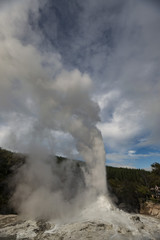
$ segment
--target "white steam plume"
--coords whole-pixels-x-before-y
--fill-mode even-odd
[[[89,196],[94,196],[106,193],[105,152],[101,134],[95,125],[99,119],[99,108],[97,104],[91,100],[90,94],[92,85],[89,75],[83,74],[77,69],[69,71],[64,68],[61,62],[60,55],[41,51],[34,46],[39,42],[39,37],[35,35],[28,24],[28,13],[31,8],[38,15],[38,1],[12,1],[14,2],[3,6],[3,10],[0,15],[0,102],[0,108],[4,121],[9,124],[9,129],[8,142],[11,140],[10,144],[14,144],[17,150],[29,152],[30,157],[25,166],[21,168],[17,178],[18,186],[13,198],[20,212],[33,217],[60,217],[60,210],[64,213],[68,207],[69,203],[64,203],[63,191],[59,188],[61,180],[52,175],[55,168],[47,157],[52,151],[51,139],[54,131],[61,131],[65,133],[69,133],[74,139],[78,151],[87,164],[88,170],[85,174],[85,182]],[[26,30],[30,36],[30,42],[26,43],[24,40]],[[57,214],[57,203],[60,207]]]

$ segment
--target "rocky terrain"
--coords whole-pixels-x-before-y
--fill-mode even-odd
[[[81,240],[88,239],[102,240],[106,239],[125,240],[131,239],[154,240],[160,240],[160,222],[153,218],[147,218],[143,216],[133,215],[128,218],[128,221],[132,223],[132,225],[125,225],[119,221],[119,225],[108,222],[110,221],[94,220],[77,222],[65,224],[55,224],[53,220],[48,222],[43,220],[36,221],[30,220],[25,221],[15,215],[0,215],[0,240],[40,240],[44,239],[49,240],[73,240],[77,239]]]
[[[126,213],[121,210],[116,209],[114,206],[110,205],[105,197],[100,197],[96,202],[85,208],[80,211],[78,215],[70,217],[63,219],[49,220],[51,221],[43,220],[25,220],[16,215],[0,215],[0,240],[67,240],[77,240],[75,239],[83,240],[87,239],[98,240],[105,240],[109,239],[116,240],[160,240],[160,220],[152,217],[148,217],[143,215],[132,214]]]
[[[160,205],[159,203],[155,203],[151,201],[146,201],[145,203],[141,204],[140,213],[143,214],[150,215],[156,217],[160,219]]]

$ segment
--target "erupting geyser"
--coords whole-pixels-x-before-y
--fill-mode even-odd
[[[33,123],[31,127],[31,135],[26,147],[30,157],[28,159],[26,163],[19,172],[17,179],[17,186],[16,191],[13,197],[13,201],[18,211],[24,215],[35,217],[50,217],[62,218],[62,204],[64,207],[65,213],[70,212],[71,207],[76,213],[82,207],[96,200],[96,198],[107,194],[105,162],[106,160],[104,146],[101,134],[95,125],[99,119],[99,107],[90,97],[91,80],[89,76],[85,74],[83,75],[77,70],[69,72],[60,69],[61,73],[51,80],[48,76],[47,71],[44,79],[33,81],[28,80],[29,87],[32,89],[33,93],[31,100],[32,104],[38,111],[37,119]],[[76,148],[80,155],[86,163],[86,167],[83,170],[85,186],[80,188],[77,184],[77,193],[73,198],[69,198],[71,202],[66,202],[66,198],[68,199],[68,192],[66,197],[66,189],[72,189],[72,184],[69,184],[72,172],[62,188],[61,179],[65,173],[61,172],[61,175],[53,174],[55,167],[48,159],[48,154],[49,148],[44,145],[53,134],[55,130],[70,134],[74,140]],[[38,210],[45,200],[47,194],[47,205],[40,211]],[[58,201],[58,207],[51,206]],[[107,200],[108,208],[111,206]],[[49,212],[48,207],[51,209]]]
[[[160,228],[156,220],[149,220],[144,217],[138,218],[123,212],[113,207],[107,192],[105,164],[106,158],[101,134],[96,126],[100,120],[99,116],[100,110],[98,104],[92,99],[92,68],[97,68],[97,78],[101,72],[103,78],[110,78],[108,87],[110,91],[108,96],[119,89],[115,85],[119,83],[118,74],[123,67],[122,58],[127,62],[125,71],[121,77],[124,81],[122,86],[127,85],[127,97],[130,92],[126,79],[128,79],[128,67],[132,69],[130,58],[138,53],[137,58],[133,61],[138,71],[137,59],[148,59],[147,55],[141,56],[141,52],[135,48],[135,52],[131,52],[128,42],[132,37],[128,33],[135,33],[135,29],[124,31],[125,19],[123,15],[131,15],[130,21],[137,24],[137,15],[133,10],[132,1],[116,1],[102,1],[65,1],[19,0],[9,1],[0,1],[0,105],[1,121],[4,128],[4,146],[17,151],[28,153],[26,161],[19,169],[14,179],[16,187],[12,202],[18,213],[28,219],[35,219],[24,222],[17,220],[17,216],[9,216],[6,222],[6,227],[0,229],[0,239],[29,239],[60,239],[69,240],[94,239],[99,240],[110,239],[114,240],[125,239],[159,239],[157,232]],[[76,157],[85,161],[85,165],[79,167],[81,174],[77,171],[73,176],[72,161],[67,161],[60,166],[51,156],[59,152],[63,154],[63,147],[67,156]],[[145,74],[141,74],[141,66],[137,78],[138,86],[145,85],[140,80],[140,75],[150,76],[146,70],[148,62],[142,65]],[[112,30],[112,20],[119,15],[121,24]],[[119,32],[125,32],[124,37],[120,38],[121,46],[117,52],[113,45],[119,43]],[[95,26],[88,25],[87,20],[99,23],[100,19],[108,21],[105,23]],[[128,8],[122,11],[125,2],[129,2],[132,11],[128,13]],[[112,78],[116,80],[112,91],[110,82]],[[137,40],[141,29],[140,25],[136,36],[132,39]],[[51,18],[48,25],[48,15],[45,10],[50,11]],[[68,46],[61,36],[71,42]],[[118,72],[114,72],[115,65],[119,65]],[[95,16],[97,9],[100,14],[100,18]],[[105,42],[106,46],[101,46],[100,41]],[[82,182],[79,178],[78,174],[84,177]],[[127,37],[127,44],[121,40]],[[63,13],[66,5],[68,13]],[[76,32],[68,32],[72,27]],[[117,39],[112,39],[114,31]],[[131,42],[132,46],[137,46],[136,42]],[[73,13],[70,20],[68,12]],[[146,33],[144,39],[152,34]],[[93,57],[91,65],[87,62]],[[124,97],[124,104],[129,102]],[[78,29],[81,24],[86,27]],[[140,50],[142,45],[144,41],[140,41]],[[83,65],[83,54],[86,54]],[[78,12],[74,15],[74,11],[72,7]],[[72,55],[70,49],[73,43]],[[116,54],[112,56],[113,48]],[[147,96],[143,88],[142,93]],[[13,226],[8,224],[12,220]],[[111,65],[111,70],[106,63]],[[64,22],[64,16],[68,17]],[[91,32],[87,32],[91,26]],[[110,54],[108,60],[106,54]],[[50,221],[49,225],[44,221]],[[67,29],[65,23],[69,24]],[[125,54],[127,49],[129,55]],[[80,18],[81,10],[83,14]],[[54,26],[50,30],[50,25]],[[91,52],[93,56],[88,56]],[[152,56],[152,66],[154,61]],[[132,75],[131,80],[135,80]],[[73,56],[74,60],[70,61]]]

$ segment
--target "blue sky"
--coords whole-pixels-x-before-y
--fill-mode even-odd
[[[13,149],[20,148],[19,139],[24,138],[29,142],[30,131],[32,123],[35,122],[40,110],[35,107],[38,99],[32,97],[32,88],[26,83],[29,75],[40,80],[47,70],[51,78],[55,78],[56,74],[63,70],[70,72],[78,71],[79,81],[85,82],[83,76],[88,76],[93,83],[88,95],[99,105],[99,114],[101,121],[96,123],[102,134],[106,152],[107,165],[141,168],[149,169],[152,162],[160,162],[160,129],[159,125],[160,113],[160,50],[159,46],[160,40],[160,17],[159,13],[160,7],[159,1],[117,0],[87,0],[83,1],[73,0],[45,0],[21,1],[17,0],[11,1],[0,1],[0,27],[1,33],[0,37],[1,45],[0,53],[1,57],[0,103],[0,138],[1,146]],[[55,153],[71,157],[79,158],[73,138],[69,134],[60,132],[55,126],[54,137],[46,140],[47,131],[44,140],[46,145],[53,141],[53,148]],[[38,61],[43,66],[44,71],[38,68]],[[22,70],[14,75],[15,71],[14,67]],[[27,78],[22,85],[21,78]],[[40,93],[43,99],[45,93]],[[76,74],[72,74],[73,79]],[[19,128],[19,133],[15,132]],[[88,114],[91,114],[89,109]]]

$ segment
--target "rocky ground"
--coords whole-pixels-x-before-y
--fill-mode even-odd
[[[159,203],[155,203],[151,201],[146,201],[145,203],[141,204],[140,212],[141,214],[150,215],[156,217],[160,219],[160,205]]]
[[[106,221],[103,219],[84,220],[67,223],[57,223],[56,225],[54,221],[47,221],[41,220],[37,221],[29,220],[23,220],[19,217],[15,215],[0,215],[0,240],[57,240],[83,240],[87,239],[100,240],[105,240],[109,239],[118,240],[130,240],[134,239],[139,240],[160,240],[160,221],[154,218],[137,215],[132,215],[126,214],[126,218],[125,223],[122,215],[122,222],[120,216],[116,223],[116,221],[112,219],[113,220],[106,219]]]
[[[43,220],[25,220],[21,217],[16,215],[0,215],[0,240],[78,240],[84,240],[88,239],[97,240],[106,240],[110,239],[115,240],[160,240],[160,221],[159,219],[143,215],[134,214],[130,214],[116,208],[113,205],[108,198],[104,196],[100,196],[95,202],[91,203],[82,209],[75,214],[58,219],[54,220],[47,221]]]

